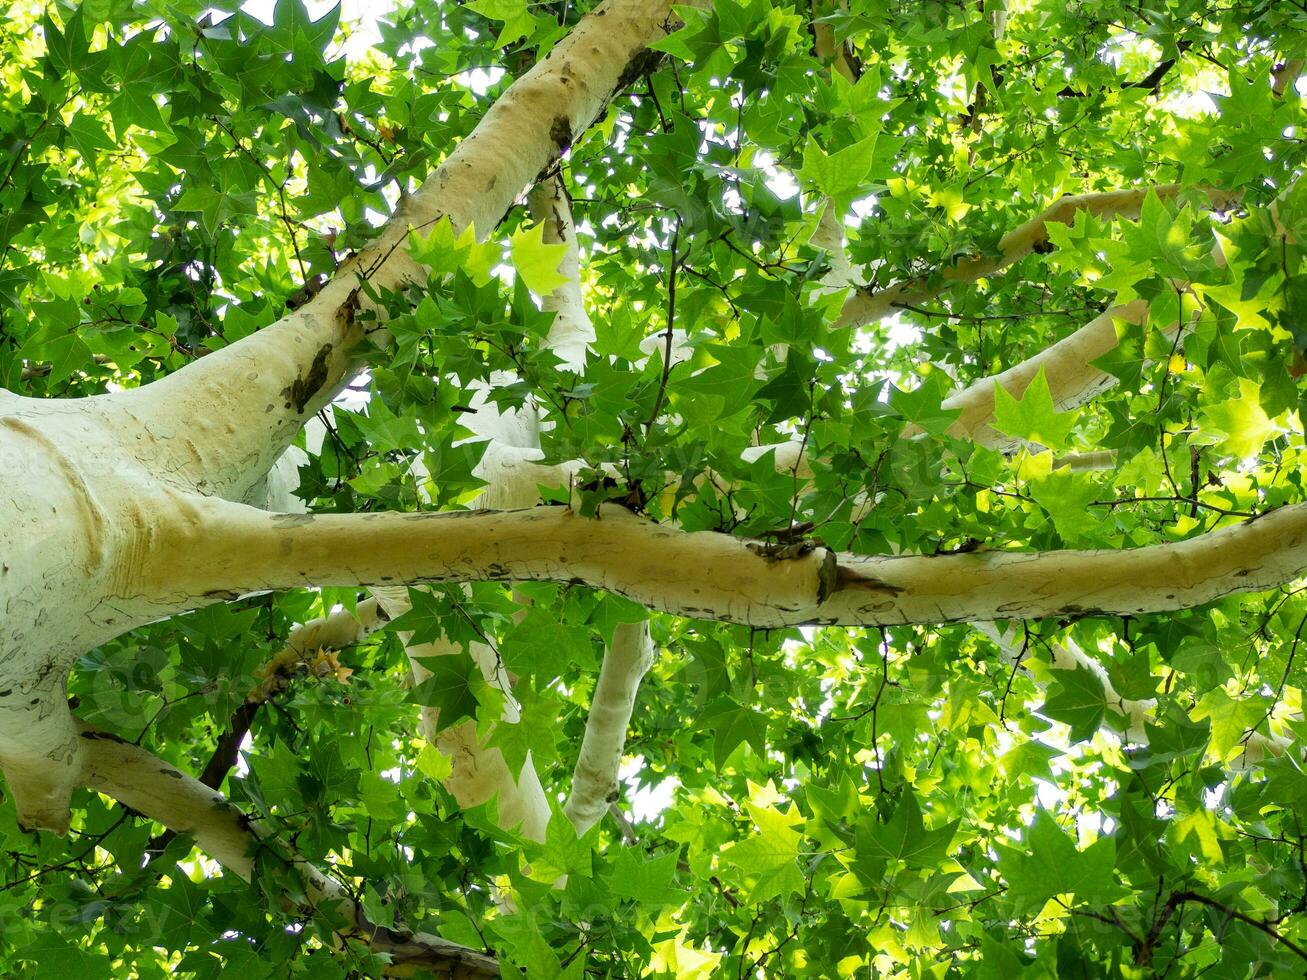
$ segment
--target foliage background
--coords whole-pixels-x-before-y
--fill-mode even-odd
[[[542,349],[549,318],[535,306],[550,265],[522,207],[511,210],[485,249],[433,235],[428,294],[392,324],[396,348],[376,357],[362,395],[333,411],[301,472],[301,497],[319,512],[464,506],[476,493],[479,450],[459,423],[472,383],[514,372],[495,399],[541,406],[547,458],[615,466],[622,479],[583,487],[586,508],[615,496],[683,526],[756,535],[808,519],[826,545],[871,553],[1125,547],[1186,538],[1303,498],[1301,371],[1307,196],[1293,185],[1304,160],[1301,94],[1271,95],[1273,66],[1307,54],[1307,8],[1298,2],[850,3],[844,9],[719,0],[661,46],[667,59],[572,145],[564,160],[599,341],[580,376]],[[971,626],[763,631],[654,615],[659,657],[633,717],[627,794],[639,804],[627,835],[610,819],[579,842],[560,818],[543,845],[499,829],[485,808],[461,812],[436,780],[446,762],[414,736],[414,698],[441,705],[443,718],[499,716],[493,692],[467,671],[421,693],[406,690],[404,654],[393,631],[380,634],[291,686],[260,713],[229,794],[305,856],[353,882],[375,922],[419,922],[541,976],[1239,976],[1300,974],[1307,897],[1301,752],[1241,767],[1249,732],[1300,735],[1307,597],[1291,588],[1137,620],[1087,618],[1013,625],[1024,671]],[[303,282],[329,273],[583,12],[586,3],[407,3],[381,21],[376,45],[342,57],[350,26],[282,0],[268,25],[226,3],[96,1],[11,7],[0,45],[0,385],[28,395],[74,398],[145,383],[274,321]],[[274,848],[251,887],[219,874],[183,840],[146,853],[156,828],[91,793],[80,795],[70,837],[26,836],[0,811],[0,961],[7,976],[370,975],[381,969],[362,941],[333,953],[320,926],[263,898],[284,876]],[[333,591],[260,596],[146,627],[87,654],[72,677],[80,715],[196,772],[291,626],[354,596]],[[644,614],[627,602],[576,587],[524,586],[536,603],[519,623],[503,587],[483,584],[419,600],[420,635],[491,639],[518,681],[525,722],[494,734],[510,761],[532,756],[549,790],[564,793],[606,635]],[[1056,249],[865,332],[831,328],[840,301],[817,288],[830,258],[811,244],[821,195],[848,213],[849,259],[874,283],[935,274],[957,256],[980,253],[1059,195],[1153,183],[1244,189],[1242,209],[1224,216],[1153,198],[1135,223],[1080,219],[1052,234]],[[1148,300],[1149,316],[1104,363],[1120,383],[1088,407],[1062,416],[1038,390],[1002,407],[997,427],[1060,452],[1115,450],[1110,470],[1053,470],[1051,453],[1006,455],[944,436],[948,390],[1016,363],[1098,314],[1115,296]],[[1093,673],[1049,670],[1054,645],[1091,651],[1123,698],[1157,699],[1146,742],[1131,736]],[[813,15],[848,43],[862,74],[851,84],[813,56]],[[810,483],[743,449],[801,438],[815,470]],[[660,335],[671,325],[685,359],[664,377]],[[1182,349],[1163,334],[1179,315],[1198,318]]]

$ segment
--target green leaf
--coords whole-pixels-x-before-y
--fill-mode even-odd
[[[387,628],[398,633],[409,632],[411,636],[408,642],[412,644],[422,644],[438,641],[444,634],[443,622],[450,616],[447,600],[428,589],[410,588],[407,593],[411,609],[387,623]]]
[[[446,728],[465,718],[476,719],[479,705],[477,693],[484,685],[479,669],[468,653],[460,652],[451,655],[415,658],[416,662],[431,674],[409,694],[409,699],[417,704],[438,709],[437,730]]]
[[[527,0],[472,0],[466,7],[490,19],[504,22],[504,26],[495,43],[499,47],[505,47],[524,37],[529,37],[534,34],[536,21],[529,11]]]
[[[949,393],[949,384],[946,376],[938,372],[932,372],[914,389],[908,392],[892,386],[889,402],[895,412],[931,435],[942,436],[961,415],[961,411],[944,409],[941,403]]]
[[[1119,891],[1114,881],[1115,843],[1111,838],[1101,838],[1082,852],[1059,827],[1053,816],[1043,809],[1039,809],[1029,829],[1022,849],[1000,845],[998,867],[1008,884],[1007,897],[1018,915],[1037,912],[1053,896],[1071,894],[1082,904],[1109,900]]]
[[[1076,423],[1077,412],[1060,413],[1055,410],[1043,366],[1027,386],[1020,400],[1014,397],[999,384],[994,387],[994,427],[1004,434],[1057,451],[1065,448],[1067,438]]]
[[[450,776],[454,770],[451,757],[440,751],[436,746],[427,744],[423,746],[414,762],[419,770],[430,779],[437,782],[442,781]]]
[[[636,849],[624,849],[617,852],[608,886],[613,895],[634,901],[646,906],[680,905],[684,898],[684,892],[674,884],[677,872],[678,854],[673,851],[647,859]]]
[[[555,244],[545,243],[543,237],[546,225],[542,222],[529,228],[521,228],[512,234],[510,251],[513,264],[517,272],[530,290],[538,295],[545,296],[567,283],[569,279],[559,271],[568,248],[566,243]]]
[[[786,814],[773,807],[760,806],[748,801],[746,806],[755,826],[755,833],[727,848],[722,855],[724,862],[738,869],[737,877],[748,884],[748,901],[753,904],[802,892],[804,881],[798,862],[799,846],[802,835],[793,828],[803,820],[793,808]]]
[[[766,719],[756,711],[740,704],[732,698],[722,697],[707,706],[702,715],[702,721],[713,733],[713,759],[715,767],[720,771],[734,750],[742,743],[747,743],[759,757],[764,757],[766,749]]]
[[[1063,722],[1071,727],[1071,740],[1077,742],[1091,738],[1102,724],[1107,705],[1104,686],[1097,673],[1086,667],[1078,665],[1072,670],[1059,669],[1052,671],[1058,687],[1039,709],[1041,713],[1054,720]]]
[[[874,861],[901,861],[911,868],[931,868],[943,861],[960,822],[956,819],[932,830],[926,829],[923,823],[918,800],[910,790],[905,789],[890,819],[883,823],[878,820],[875,811],[870,811],[866,817],[858,822],[857,835],[857,853],[860,858],[869,858]]]
[[[799,172],[801,177],[812,184],[817,190],[838,202],[873,190],[868,181],[875,155],[875,149],[878,133],[874,133],[833,153],[827,154],[814,138],[809,137],[804,149],[802,166]]]
[[[1267,415],[1261,405],[1259,384],[1241,377],[1238,381],[1240,396],[1207,407],[1203,413],[1207,426],[1222,436],[1216,444],[1220,452],[1240,458],[1250,457],[1259,452],[1267,440],[1276,436],[1280,430]]]

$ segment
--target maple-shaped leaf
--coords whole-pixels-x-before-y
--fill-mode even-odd
[[[1064,448],[1067,438],[1075,424],[1077,412],[1056,412],[1044,370],[1042,366],[1019,400],[1001,386],[995,386],[994,427],[1002,433],[1055,450]]]
[[[803,820],[793,805],[785,814],[775,807],[748,802],[746,807],[756,827],[755,834],[729,847],[722,855],[723,859],[740,870],[740,879],[749,884],[748,900],[752,905],[773,898],[802,892],[804,879],[798,863],[799,844],[803,836],[793,828]]]
[[[936,866],[944,859],[960,821],[955,819],[936,829],[929,829],[924,826],[918,801],[910,790],[905,790],[889,820],[881,823],[873,811],[859,822],[856,835],[858,856],[868,858],[874,862],[900,860],[910,867],[923,868]]]
[[[943,409],[942,402],[948,393],[948,377],[939,371],[929,375],[915,388],[907,392],[893,386],[888,403],[897,414],[929,434],[938,436],[943,435],[960,415],[962,411]]]
[[[560,273],[559,269],[567,250],[567,244],[553,244],[542,241],[545,225],[541,223],[532,227],[520,229],[511,236],[511,258],[516,271],[528,288],[537,295],[546,296],[568,282],[568,278]]]
[[[1044,716],[1071,726],[1071,739],[1076,742],[1090,738],[1102,724],[1107,706],[1104,686],[1097,673],[1086,667],[1078,666],[1073,670],[1057,670],[1053,671],[1058,687],[1039,710]]]
[[[391,621],[386,628],[401,633],[407,632],[411,634],[407,642],[411,644],[418,644],[434,642],[440,639],[443,634],[442,621],[449,615],[444,603],[436,594],[427,590],[410,588],[408,596],[411,608]]]
[[[1261,406],[1259,384],[1240,377],[1239,382],[1240,396],[1207,407],[1203,412],[1208,426],[1224,436],[1217,444],[1220,452],[1239,458],[1250,457],[1259,452],[1266,441],[1280,432]]]
[[[443,729],[464,718],[476,719],[479,703],[475,692],[478,684],[483,684],[479,669],[467,652],[443,656],[415,658],[417,662],[431,674],[409,694],[410,700],[420,705],[439,709],[436,728]]]
[[[1021,849],[999,847],[998,869],[1008,883],[1007,896],[1019,914],[1037,911],[1051,898],[1058,895],[1071,894],[1083,902],[1111,900],[1119,890],[1114,878],[1115,842],[1110,838],[1102,838],[1083,851],[1059,828],[1055,818],[1042,808],[1037,812]]]
[[[737,746],[742,742],[747,742],[759,757],[765,756],[767,723],[764,716],[728,697],[721,697],[706,707],[701,719],[706,728],[714,732],[714,764],[719,771]]]

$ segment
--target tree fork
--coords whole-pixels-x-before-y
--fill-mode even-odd
[[[521,193],[595,121],[620,91],[632,65],[647,65],[647,44],[666,33],[671,4],[665,0],[607,0],[588,15],[538,63],[513,84],[419,189],[404,200],[369,248],[347,262],[311,301],[273,324],[158,381],[104,399],[116,413],[114,424],[149,436],[149,453],[185,488],[241,500],[253,489],[306,421],[332,399],[361,365],[361,344],[383,310],[372,308],[367,294],[422,281],[422,272],[406,251],[410,230],[429,230],[437,221],[448,220],[458,232],[470,226],[483,236],[491,232]],[[566,142],[557,138],[562,125],[569,133]]]

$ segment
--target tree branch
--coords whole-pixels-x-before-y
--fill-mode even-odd
[[[145,750],[82,724],[82,781],[93,790],[107,795],[175,832],[191,835],[203,850],[233,873],[248,881],[253,871],[255,851],[270,845],[248,817],[218,793]],[[302,877],[313,910],[323,912],[329,921],[343,920],[348,924],[336,934],[343,940],[354,938],[367,942],[374,951],[389,954],[392,965],[405,973],[425,969],[445,978],[480,978],[501,976],[498,965],[492,958],[429,934],[408,932],[371,923],[362,909],[337,882],[297,858],[290,863]]]
[[[485,580],[574,582],[622,594],[645,606],[680,615],[771,627],[809,623],[859,625],[925,623],[1087,615],[1132,615],[1201,605],[1229,594],[1272,588],[1307,572],[1307,504],[1285,506],[1253,520],[1174,543],[1117,551],[986,552],[927,556],[869,556],[838,554],[819,547],[784,560],[771,557],[766,545],[712,532],[684,532],[640,518],[613,505],[592,520],[564,507],[539,507],[524,511],[343,515],[277,515],[210,498],[194,499],[190,519],[160,529],[156,548],[129,587],[167,612],[190,608],[244,592],[318,585],[364,585]]]
[[[422,278],[405,246],[410,229],[426,229],[447,218],[457,231],[473,225],[482,236],[495,227],[523,189],[563,153],[625,87],[628,76],[645,71],[658,58],[646,46],[665,33],[671,4],[665,0],[607,0],[585,17],[545,58],[517,80],[415,194],[403,201],[373,244],[345,264],[313,300],[275,323],[148,386],[119,393],[109,403],[134,431],[147,430],[151,462],[188,488],[240,500],[256,484],[306,420],[330,400],[356,369],[367,326],[368,300],[360,282],[385,291]]]
[[[1061,412],[1083,405],[1106,388],[1115,384],[1115,378],[1092,365],[1092,361],[1108,353],[1117,346],[1116,320],[1139,324],[1145,322],[1148,310],[1147,301],[1135,301],[1109,309],[1065,338],[1005,371],[982,379],[956,392],[943,401],[942,408],[962,412],[947,431],[956,438],[969,438],[989,448],[1010,444],[1012,440],[992,428],[996,388],[1001,387],[1015,398],[1021,398],[1041,368],[1045,373],[1054,407]]]
[[[579,835],[584,835],[605,813],[618,795],[617,778],[629,724],[640,682],[653,663],[654,654],[647,621],[636,624],[621,624],[616,628],[612,643],[607,647],[592,699],[584,735],[573,775],[572,789],[563,810]]]
[[[835,325],[843,327],[855,327],[878,321],[903,305],[920,305],[933,299],[958,282],[970,281],[990,275],[1014,263],[1032,252],[1049,244],[1048,226],[1055,223],[1070,224],[1081,211],[1098,217],[1113,217],[1131,220],[1136,218],[1149,190],[1164,200],[1176,198],[1185,188],[1173,183],[1124,190],[1064,196],[1045,211],[1009,232],[998,242],[997,254],[962,257],[930,276],[902,280],[880,289],[861,288],[847,301]],[[1221,210],[1231,207],[1242,194],[1203,187],[1211,209]]]
[[[1293,58],[1287,60],[1275,69],[1272,79],[1272,93],[1277,98],[1281,98],[1295,85],[1307,61],[1301,58]]]
[[[568,245],[558,269],[559,274],[566,277],[567,282],[542,300],[542,309],[556,313],[547,338],[547,345],[570,370],[580,373],[584,366],[587,347],[595,340],[594,326],[585,308],[580,282],[579,253],[575,227],[565,187],[560,173],[536,185],[528,196],[528,204],[532,218],[545,224],[544,242]]]
[[[438,720],[439,708],[422,706],[420,716],[423,737],[452,759],[452,773],[444,782],[462,808],[480,805],[497,796],[499,824],[506,828],[519,828],[524,837],[542,842],[551,811],[529,752],[520,773],[511,773],[500,749],[486,745],[475,721],[470,720],[440,729]],[[510,679],[496,652],[486,643],[471,643],[469,652],[488,684],[499,689],[506,697],[500,724],[519,724],[518,707],[512,696]],[[463,654],[463,646],[444,639],[418,644],[411,643],[411,634],[401,634],[415,683],[425,681],[432,674],[420,661],[425,658]],[[393,619],[411,608],[405,588],[375,588],[374,592]]]

